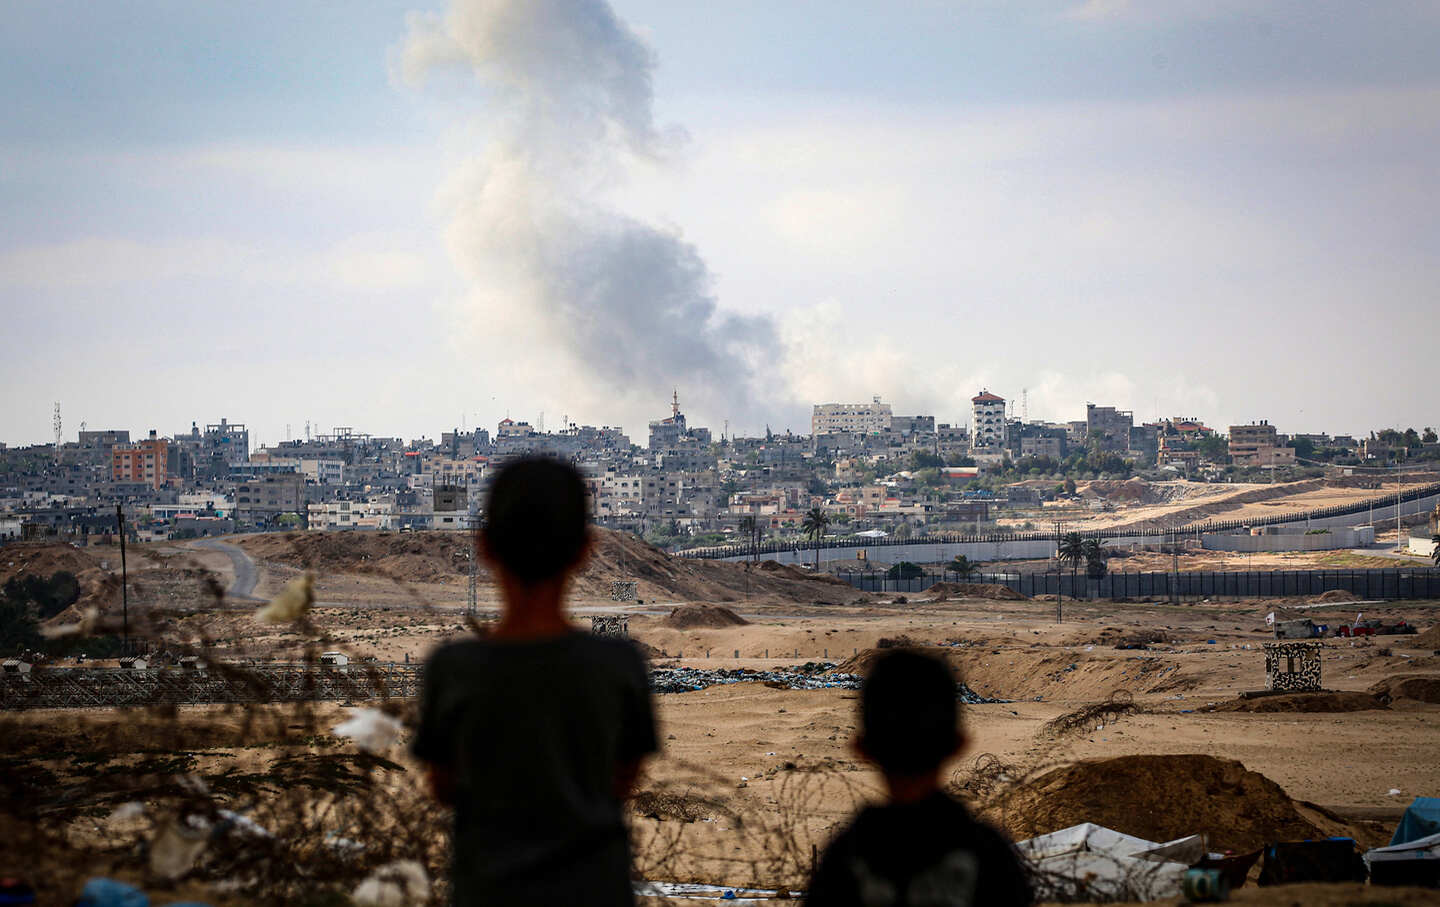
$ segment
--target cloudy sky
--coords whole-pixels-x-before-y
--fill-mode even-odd
[[[742,433],[808,425],[809,403],[884,398],[900,412],[929,412],[958,423],[981,386],[1027,404],[1030,418],[1078,419],[1086,401],[1225,424],[1268,418],[1284,431],[1352,432],[1440,423],[1433,387],[1440,326],[1440,4],[1079,0],[1075,2],[679,2],[668,0],[459,0],[427,7],[411,2],[95,3],[19,0],[0,15],[0,300],[0,442],[45,441],[58,399],[69,439],[81,425],[169,433],[227,416],[266,443],[337,425],[413,439],[505,417],[622,425],[638,440],[677,387],[691,420]]]

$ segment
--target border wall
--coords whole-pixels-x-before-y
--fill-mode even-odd
[[[889,578],[885,572],[838,572],[833,575],[864,592],[908,594],[921,593],[937,582],[974,582],[1001,585],[1025,596],[1062,595],[1068,599],[1246,599],[1312,597],[1335,589],[1352,594],[1357,601],[1440,599],[1440,569],[1432,568],[1265,571],[1112,572],[1100,579],[1090,579],[1083,572],[978,574],[965,577],[952,572],[930,573],[910,579]]]

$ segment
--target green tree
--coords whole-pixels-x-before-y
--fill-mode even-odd
[[[1195,445],[1195,449],[1199,451],[1203,459],[1217,463],[1224,463],[1228,458],[1228,441],[1216,435],[1211,435],[1198,440]]]
[[[1093,579],[1099,579],[1104,577],[1107,571],[1107,564],[1105,548],[1098,538],[1091,537],[1084,540],[1084,555],[1087,566],[1087,577]]]
[[[1078,532],[1069,532],[1060,540],[1057,551],[1057,557],[1062,564],[1070,564],[1072,571],[1072,589],[1079,564],[1087,559],[1086,539]]]
[[[1063,484],[1065,494],[1070,495],[1076,494],[1077,490],[1077,486],[1075,481],[1072,477],[1067,477]]]
[[[758,546],[759,530],[756,518],[752,514],[741,518],[739,525],[740,531],[745,535],[753,561],[758,560]]]
[[[1423,443],[1430,444],[1436,443],[1440,438],[1433,427],[1426,427],[1422,435],[1422,439]]]
[[[980,565],[971,561],[966,555],[957,555],[947,566],[947,570],[957,574],[962,582],[968,581],[973,575],[979,571]]]
[[[7,595],[0,595],[0,653],[7,657],[18,654],[28,649],[39,649],[44,641],[38,631],[38,623],[28,602],[14,599]]]
[[[29,574],[13,577],[4,583],[3,594],[5,598],[22,606],[33,609],[37,620],[43,621],[59,613],[79,598],[80,589],[77,577],[69,571],[59,571],[47,578]]]
[[[829,516],[818,506],[808,511],[803,519],[801,528],[803,533],[809,536],[812,540],[815,552],[815,568],[819,570],[820,556],[820,543],[824,533],[830,522]]]
[[[924,575],[924,571],[922,567],[911,562],[906,561],[902,561],[890,567],[887,573],[888,577],[894,579],[901,579],[908,580],[918,578]]]
[[[945,464],[942,458],[930,452],[916,450],[911,456],[910,461],[910,470],[917,470],[943,467]]]
[[[1292,448],[1296,451],[1296,457],[1302,459],[1313,459],[1315,451],[1313,442],[1305,438],[1297,438],[1289,442],[1288,446]]]

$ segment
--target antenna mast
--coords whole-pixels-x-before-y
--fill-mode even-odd
[[[61,405],[59,401],[54,402],[53,419],[53,424],[55,443],[55,463],[59,465],[61,454],[62,428]]]

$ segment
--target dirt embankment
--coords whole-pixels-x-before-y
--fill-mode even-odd
[[[1183,691],[1199,686],[1199,677],[1184,672],[1178,659],[1155,655],[1125,657],[1108,653],[1075,653],[1046,648],[1021,648],[1013,645],[997,648],[986,645],[952,646],[926,646],[925,651],[948,661],[960,679],[981,695],[1025,701],[1037,697],[1059,701],[1098,701],[1122,691],[1135,695]],[[835,665],[833,673],[865,674],[884,649],[868,648]]]
[[[1387,678],[1371,686],[1368,691],[1379,700],[1386,703],[1401,699],[1405,699],[1434,704],[1440,704],[1440,675],[1401,675]]]
[[[76,576],[81,593],[77,601],[51,619],[50,622],[69,622],[78,619],[83,610],[93,608],[104,614],[113,600],[118,602],[119,576],[101,568],[99,560],[87,552],[67,543],[45,542],[23,542],[9,545],[0,550],[0,584],[27,576],[49,579],[57,573],[68,572]],[[119,555],[117,547],[112,558],[114,565],[118,566]]]
[[[750,622],[724,606],[702,605],[684,605],[674,609],[668,616],[661,620],[660,625],[667,628],[684,630],[704,628],[723,628],[746,625]]]
[[[1210,850],[1252,851],[1269,842],[1323,837],[1323,832],[1299,813],[1296,804],[1278,784],[1236,761],[1195,754],[1177,755],[1127,756],[1063,766],[1021,783],[1000,795],[984,814],[1019,839],[1062,829],[1085,821],[1151,840],[1163,842],[1194,833],[1206,834]]]
[[[615,581],[637,581],[637,596],[642,600],[722,602],[752,599],[831,604],[869,599],[840,579],[769,561],[755,564],[676,558],[630,534],[596,528],[591,556],[575,579],[573,593],[584,599],[609,599]],[[451,532],[296,532],[242,537],[235,541],[255,558],[293,568],[314,570],[321,573],[378,575],[406,583],[461,583],[470,568],[468,534]],[[477,566],[480,582],[488,587],[492,580],[483,564]]]
[[[998,600],[1028,600],[1028,597],[1003,585],[986,583],[962,583],[943,581],[934,584],[924,591],[923,595],[936,602],[941,602],[956,599],[972,598]]]
[[[1373,710],[1386,708],[1385,703],[1370,693],[1348,691],[1340,692],[1323,691],[1285,694],[1248,698],[1239,698],[1218,704],[1212,710],[1218,712],[1275,713],[1340,713]]]
[[[1239,510],[1243,505],[1316,491],[1328,486],[1326,480],[1316,479],[1262,487],[1169,513],[1161,517],[1140,520],[1110,527],[1114,529],[1150,529],[1208,521],[1225,519],[1228,511]]]
[[[1436,625],[1410,639],[1402,644],[1408,647],[1430,650],[1440,650],[1440,625]]]
[[[407,582],[429,583],[455,581],[467,574],[471,544],[468,534],[451,532],[292,532],[242,536],[233,540],[255,559],[322,573],[347,573],[377,575]]]

